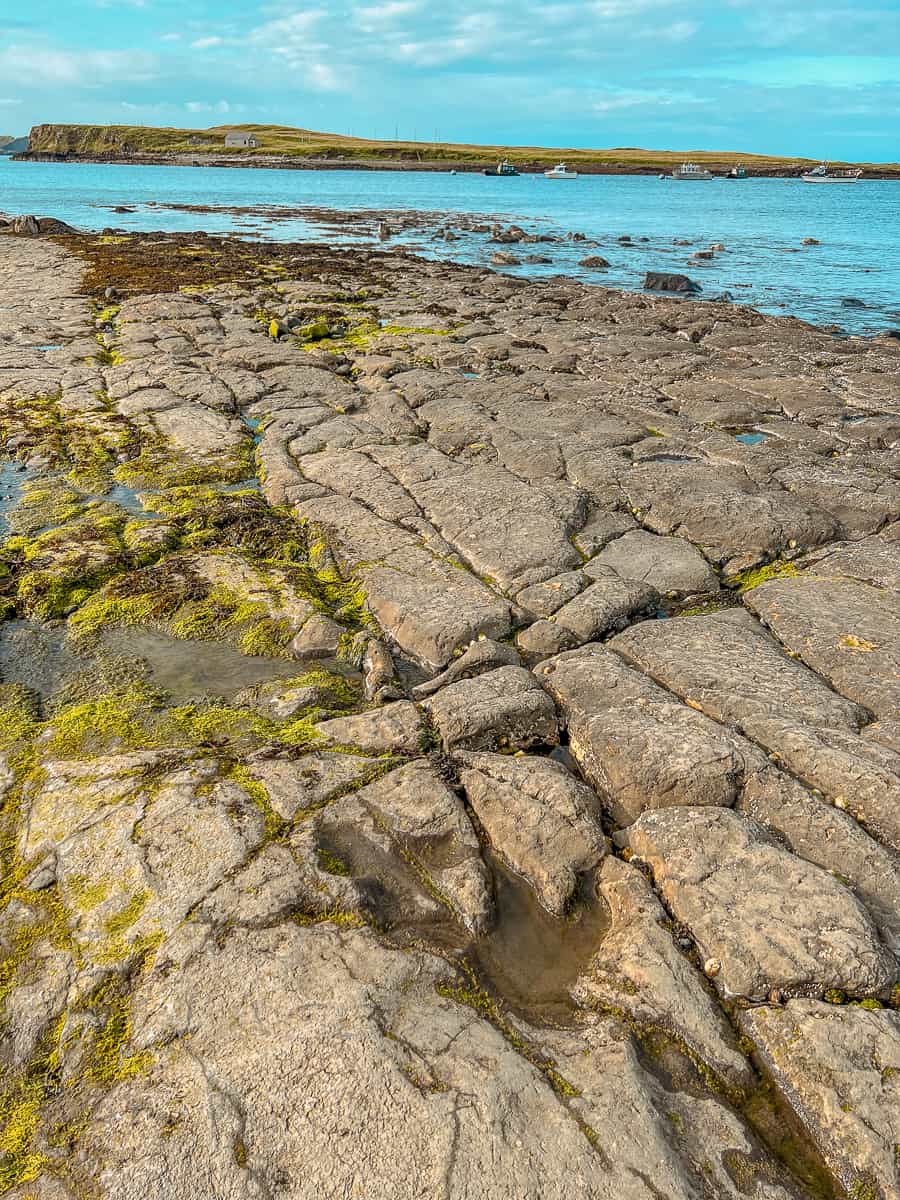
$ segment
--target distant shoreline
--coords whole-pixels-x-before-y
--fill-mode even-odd
[[[11,157],[18,161],[169,166],[246,167],[263,169],[481,173],[495,170],[499,161],[508,160],[523,174],[541,174],[561,161],[580,174],[623,176],[669,175],[685,161],[694,162],[718,176],[739,165],[752,177],[793,178],[814,167],[820,160],[802,156],[774,156],[741,150],[657,149],[627,146],[600,148],[470,143],[367,138],[281,125],[225,125],[202,129],[124,125],[48,124],[33,125],[25,147]],[[866,179],[900,179],[900,162],[832,162],[834,169],[862,168]]]
[[[479,175],[496,164],[486,160],[480,164],[467,160],[454,161],[450,159],[412,161],[405,159],[318,157],[305,158],[292,155],[240,155],[140,154],[95,154],[40,152],[25,152],[7,156],[11,161],[71,164],[228,168],[241,169],[271,169],[325,171],[331,170],[448,173]],[[670,165],[609,164],[579,162],[574,166],[579,175],[655,177],[672,174]],[[748,178],[799,178],[803,168],[772,167],[748,168]],[[900,165],[895,169],[866,170],[861,181],[900,181]],[[516,162],[516,167],[521,175],[542,174],[548,169],[546,161],[532,163]],[[707,161],[704,165],[715,175],[725,175],[734,164],[727,160],[719,164]]]

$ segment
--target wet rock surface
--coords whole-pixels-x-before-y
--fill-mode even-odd
[[[713,301],[618,293],[559,278],[533,283],[385,251],[334,252],[199,237],[84,238],[37,223],[0,235],[0,440],[5,447],[0,642],[0,1190],[18,1199],[379,1196],[631,1200],[892,1200],[896,1194],[900,800],[897,342],[840,337]],[[523,231],[497,226],[496,241],[517,244]]]

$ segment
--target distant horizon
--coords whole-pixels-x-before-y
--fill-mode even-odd
[[[743,153],[872,162],[900,160],[895,116],[900,107],[900,4],[895,0],[865,0],[850,14],[845,0],[615,0],[462,0],[441,7],[423,0],[365,0],[322,5],[260,0],[197,0],[188,8],[174,0],[33,0],[25,11],[0,18],[0,127],[20,137],[38,123],[133,124],[179,128],[202,122],[279,123],[381,140],[583,148],[681,146],[710,151],[729,145],[753,147]]]
[[[544,144],[533,142],[505,142],[500,140],[470,141],[463,139],[451,138],[437,142],[427,139],[383,137],[376,138],[337,129],[317,129],[304,125],[293,125],[283,122],[235,121],[206,126],[194,124],[157,125],[151,122],[130,121],[98,122],[37,121],[24,133],[0,133],[0,141],[28,139],[34,128],[44,126],[76,126],[82,128],[129,128],[162,129],[198,134],[231,130],[254,130],[278,128],[286,130],[308,132],[316,136],[346,138],[388,145],[399,144],[426,148],[434,145],[515,152],[538,151],[571,151],[604,153],[627,152],[673,155],[720,155],[729,157],[802,159],[812,161],[835,161],[864,162],[872,166],[891,166],[900,161],[900,144],[898,144],[898,160],[883,160],[868,158],[845,159],[835,155],[827,157],[801,152],[777,152],[765,149],[727,148],[720,145],[711,146],[675,147],[630,145]]]

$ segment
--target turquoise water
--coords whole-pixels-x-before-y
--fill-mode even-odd
[[[583,176],[574,182],[554,182],[535,175],[501,180],[472,173],[321,171],[19,163],[0,157],[0,211],[54,216],[83,229],[205,231],[279,240],[317,239],[357,245],[375,240],[376,217],[346,228],[323,225],[320,212],[297,216],[286,211],[300,208],[432,214],[426,225],[397,237],[394,242],[424,255],[487,264],[496,248],[484,235],[462,233],[451,245],[431,236],[453,214],[514,221],[530,232],[560,234],[579,231],[600,244],[595,248],[576,243],[502,247],[519,257],[535,251],[553,258],[550,265],[505,268],[516,274],[572,274],[591,282],[638,290],[646,270],[684,271],[701,283],[706,297],[729,292],[735,301],[860,333],[900,327],[900,182],[863,181],[853,186],[814,187],[793,179],[753,179],[742,182],[677,183],[650,177]],[[168,204],[268,207],[263,214],[191,213],[155,207]],[[709,263],[689,263],[691,253],[719,241],[727,247]],[[578,260],[590,253],[601,253],[612,265],[604,272],[581,269]],[[844,307],[844,298],[860,299],[865,307]],[[113,214],[115,205],[134,207],[134,213]],[[629,248],[615,240],[626,233],[634,240]],[[802,247],[804,237],[817,238],[821,245]],[[673,239],[690,239],[691,246],[673,246]]]

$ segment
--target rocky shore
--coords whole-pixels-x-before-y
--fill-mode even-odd
[[[79,235],[36,223],[0,235],[0,559],[0,856],[0,1192],[17,1200],[317,1200],[352,1197],[466,1200],[894,1200],[900,1159],[900,469],[900,340],[845,337],[726,304],[612,291],[561,277],[535,282],[389,252],[166,235]]]

